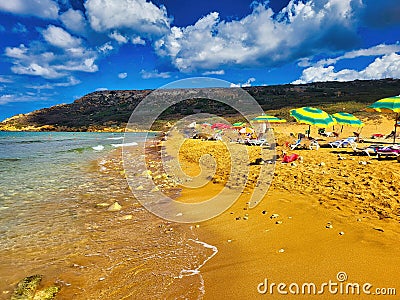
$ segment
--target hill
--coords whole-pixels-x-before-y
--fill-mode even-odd
[[[99,91],[88,94],[70,104],[58,105],[24,114],[14,116],[0,123],[0,130],[30,130],[53,131],[90,131],[105,130],[116,131],[123,130],[131,114],[140,101],[152,92],[151,90],[114,90],[112,91]],[[289,118],[289,109],[302,106],[315,106],[323,109],[330,113],[342,111],[364,115],[368,114],[361,109],[381,98],[400,94],[400,79],[386,79],[362,81],[358,80],[349,82],[326,82],[298,85],[291,84],[270,86],[259,86],[243,88],[254,97],[264,110],[279,117]],[[233,109],[215,101],[195,98],[183,101],[167,109],[154,124],[154,129],[158,129],[169,120],[175,120],[195,112],[206,112],[221,115],[235,121],[241,118]],[[171,98],[177,91],[171,90]],[[224,94],[224,88],[220,92]],[[188,90],[180,90],[184,93]]]

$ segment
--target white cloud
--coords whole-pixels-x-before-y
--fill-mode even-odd
[[[86,31],[86,25],[87,27],[86,21],[82,12],[78,10],[69,9],[64,13],[60,15],[60,19],[66,28],[73,33],[82,34]]]
[[[28,65],[15,65],[11,67],[11,69],[14,73],[24,75],[29,75],[40,76],[42,77],[51,79],[52,78],[58,78],[64,76],[65,74],[58,72],[53,68],[46,66],[40,65],[36,63],[31,63]]]
[[[334,66],[320,66],[310,67],[304,70],[303,71],[301,77],[292,83],[295,84],[300,84],[313,82],[332,81],[349,81],[358,79],[363,80],[367,80],[389,78],[400,78],[400,54],[392,53],[375,59],[375,60],[364,69],[360,71],[349,69],[344,69],[336,72]]]
[[[143,79],[160,78],[167,78],[171,77],[170,73],[168,72],[158,72],[157,68],[156,70],[148,72],[149,71],[141,70],[141,76]]]
[[[14,102],[11,100],[13,100],[13,96],[10,94],[4,94],[6,95],[1,95],[0,98],[0,105],[2,105],[6,104],[10,102]]]
[[[242,83],[238,83],[236,84],[232,83],[231,82],[230,87],[249,87],[251,86],[253,82],[255,82],[256,79],[252,77],[250,78],[246,81],[247,82],[240,84]]]
[[[97,48],[99,52],[100,52],[104,54],[106,54],[113,50],[115,48],[110,44],[112,43],[108,42],[104,44]]]
[[[54,46],[66,49],[71,48],[77,47],[81,44],[81,40],[78,38],[73,37],[73,36],[63,29],[59,27],[53,25],[49,25],[46,30],[43,31],[42,34],[45,40],[50,44]]]
[[[96,32],[108,32],[113,30],[122,29],[126,32],[141,33],[145,33],[149,36],[160,36],[168,31],[170,21],[167,15],[166,9],[163,7],[158,7],[152,3],[145,0],[87,0],[85,3],[86,12],[91,26]]]
[[[56,87],[63,87],[74,86],[82,82],[71,75],[67,80],[68,81],[63,82],[49,83],[49,82],[43,85],[32,85],[26,86],[27,88],[40,90],[45,89],[53,89]]]
[[[122,35],[118,32],[117,31],[113,31],[113,32],[109,34],[109,37],[113,39],[119,43],[120,44],[126,44],[128,42],[128,38]]]
[[[58,15],[59,8],[57,4],[53,1],[49,0],[7,0],[3,1],[0,1],[0,10],[5,11],[11,13],[22,15],[28,15],[35,16],[40,18],[49,19],[57,19]]]
[[[118,74],[118,78],[123,79],[125,79],[128,75],[125,71],[124,73],[120,73]]]
[[[108,89],[109,88],[101,87],[99,88],[98,88],[94,91],[107,91]]]
[[[255,66],[276,66],[295,59],[311,56],[322,48],[328,51],[335,51],[340,48],[352,46],[356,40],[357,32],[352,20],[353,9],[351,0],[314,0],[304,3],[300,1],[292,1],[277,15],[269,8],[260,4],[256,6],[251,14],[239,20],[226,21],[220,20],[218,13],[214,12],[200,19],[193,25],[181,28],[173,27],[169,34],[155,42],[155,47],[158,55],[170,58],[173,64],[180,70],[184,72],[190,72],[197,69],[215,69],[222,65]]]
[[[82,47],[66,49],[62,49],[60,53],[56,53],[49,51],[46,52],[42,50],[45,45],[34,46],[34,44],[29,48],[22,44],[18,47],[7,47],[5,50],[5,55],[12,59],[13,66],[10,68],[14,73],[18,74],[39,76],[49,79],[59,78],[71,75],[71,72],[79,71],[84,72],[94,72],[98,71],[98,66],[94,63],[97,58],[97,53],[89,49],[86,49]]]
[[[384,44],[380,44],[366,49],[360,49],[347,52],[343,55],[336,58],[325,59],[318,61],[317,65],[329,65],[334,64],[340,60],[347,59],[351,59],[360,57],[377,56],[385,55],[397,52],[400,52],[400,44],[396,44],[388,45]]]
[[[223,70],[216,70],[212,71],[207,71],[202,73],[202,75],[206,76],[209,75],[224,75],[225,73],[225,71]]]
[[[146,44],[145,40],[144,40],[140,37],[138,36],[134,36],[136,37],[132,37],[131,40],[132,44],[144,45]]]

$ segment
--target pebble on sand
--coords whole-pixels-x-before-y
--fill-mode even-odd
[[[270,217],[270,219],[278,218],[279,216],[279,214],[272,214]]]
[[[109,206],[107,210],[107,211],[114,212],[119,211],[123,208],[122,207],[118,202],[115,202],[115,203]]]

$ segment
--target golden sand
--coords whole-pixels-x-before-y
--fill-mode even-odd
[[[201,223],[196,230],[201,240],[218,248],[219,252],[201,270],[205,283],[205,299],[293,299],[288,287],[291,283],[293,289],[307,282],[313,282],[319,291],[323,282],[350,283],[359,283],[361,298],[379,299],[379,296],[363,294],[362,288],[365,283],[371,283],[370,293],[377,293],[376,288],[396,288],[399,295],[400,261],[400,198],[399,173],[400,163],[393,159],[379,161],[367,156],[354,156],[351,148],[308,150],[297,150],[291,151],[283,146],[285,141],[292,142],[296,139],[288,134],[306,130],[308,126],[290,124],[274,128],[278,144],[277,155],[283,150],[301,155],[304,161],[296,161],[294,165],[280,163],[282,158],[278,158],[271,186],[261,203],[253,209],[249,209],[247,204],[258,177],[260,166],[252,165],[245,191],[234,205],[217,217]],[[183,171],[192,176],[199,175],[198,159],[206,153],[210,153],[217,163],[216,172],[210,182],[197,191],[184,188],[178,201],[191,202],[204,201],[208,195],[215,195],[221,190],[230,174],[230,168],[239,165],[237,157],[231,158],[223,143],[192,140],[187,140],[180,147],[177,155]],[[393,120],[384,118],[379,120],[368,121],[361,133],[365,138],[374,133],[388,133],[392,130]],[[323,299],[343,299],[345,291],[332,294],[326,287],[322,295],[311,295],[295,296],[304,299],[316,298]],[[260,155],[260,147],[236,145],[236,147],[247,147],[249,163]],[[256,288],[266,289],[264,283],[277,285],[263,295]],[[276,286],[285,282],[287,295],[279,294]],[[350,136],[355,129],[344,128],[341,137]],[[337,277],[338,272],[347,273],[347,280],[341,282]],[[176,147],[166,141],[166,149]],[[325,139],[321,144],[333,139]]]

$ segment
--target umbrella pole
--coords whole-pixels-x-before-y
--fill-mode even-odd
[[[398,114],[399,113],[396,113],[395,122],[394,135],[393,144],[395,144],[396,138],[396,134],[397,128],[396,124],[397,126]]]
[[[310,126],[309,124],[308,135],[308,139],[310,136],[311,124]]]
[[[341,129],[341,133],[342,133],[344,125],[342,125]]]

